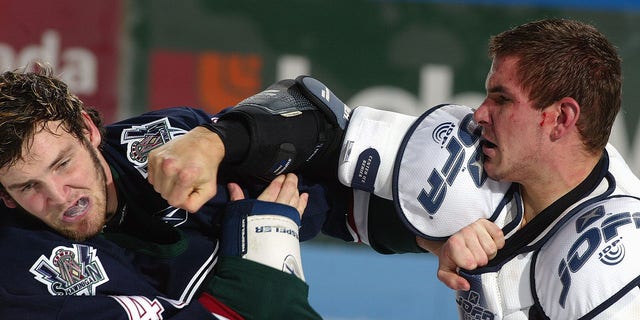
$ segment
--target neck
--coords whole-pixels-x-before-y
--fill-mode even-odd
[[[585,180],[593,170],[600,159],[600,155],[583,158],[581,161],[575,161],[570,165],[566,165],[555,167],[547,167],[547,170],[541,170],[542,174],[534,179],[520,183],[521,187],[521,192],[524,204],[524,217],[522,226],[533,219],[541,212],[563,196],[572,190]]]

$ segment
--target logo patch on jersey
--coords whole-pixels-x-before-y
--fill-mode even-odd
[[[623,239],[618,238],[600,252],[599,253],[599,260],[603,263],[607,265],[615,265],[619,263],[624,259],[625,255],[625,249],[624,244],[620,241]]]
[[[440,148],[444,148],[445,143],[447,142],[449,137],[452,133],[456,126],[453,122],[444,122],[446,123],[442,123],[435,128],[432,133],[432,138],[436,143],[440,145]]]
[[[626,256],[623,236],[620,235],[622,229],[631,228],[640,229],[640,214],[628,212],[613,212],[607,211],[604,205],[599,205],[581,215],[575,222],[577,238],[569,248],[565,258],[561,260],[558,266],[558,277],[563,287],[559,299],[559,304],[564,307],[571,287],[573,274],[579,272],[588,262],[592,258],[596,259],[608,266],[613,266],[622,262]]]
[[[368,148],[361,152],[357,161],[358,165],[354,171],[351,185],[356,189],[363,190],[367,192],[373,193],[375,189],[375,182],[379,168],[381,163],[381,159],[378,151],[373,148]]]
[[[576,222],[576,233],[580,233],[586,229],[589,226],[598,220],[604,217],[605,213],[603,207],[598,207],[593,210],[589,210],[589,211],[578,218]]]
[[[458,306],[460,315],[464,315],[462,319],[473,319],[492,320],[496,317],[492,312],[483,306],[485,303],[481,298],[481,294],[473,290],[466,292],[457,292],[456,303]]]
[[[41,256],[34,264],[29,271],[34,274],[34,278],[47,286],[49,292],[53,295],[95,295],[95,291],[98,286],[109,281],[109,279],[94,248],[86,245],[74,244],[73,247],[69,247],[59,246],[53,249],[50,257]]]
[[[189,214],[186,210],[170,206],[154,214],[154,216],[159,217],[163,221],[175,227],[179,226],[187,221]]]
[[[422,189],[417,199],[429,215],[436,215],[446,198],[448,189],[453,187],[456,180],[459,174],[467,171],[476,187],[481,187],[487,178],[482,169],[482,162],[481,157],[478,152],[477,143],[479,137],[479,131],[474,128],[473,131],[469,131],[472,127],[468,125],[473,121],[473,114],[469,113],[460,120],[460,130],[452,121],[444,122],[437,125],[431,134],[433,141],[437,143],[441,149],[446,149],[446,157],[440,156],[439,160],[432,160],[432,158],[428,158],[430,162],[441,165],[439,167],[434,166],[426,182],[430,185]],[[471,156],[466,155],[469,150],[474,151]]]
[[[187,132],[186,130],[174,127],[172,127],[167,117],[145,124],[132,126],[130,129],[123,130],[121,136],[121,144],[127,144],[127,157],[130,162],[134,164],[136,169],[146,178],[148,174],[147,165],[148,155],[150,151],[161,146],[174,138]]]

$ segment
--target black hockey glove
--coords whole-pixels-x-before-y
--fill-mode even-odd
[[[294,172],[310,178],[328,178],[336,181],[339,154],[343,135],[351,110],[321,82],[309,76],[300,76],[295,79],[281,80],[259,93],[244,100],[227,112],[221,115],[218,121],[204,126],[221,135],[226,151],[224,166],[232,172],[233,179],[252,177],[268,182],[280,174]]]

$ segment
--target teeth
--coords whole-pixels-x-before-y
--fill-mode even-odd
[[[89,203],[89,200],[87,198],[83,197],[84,198],[79,199],[76,205],[81,208],[83,209],[87,207]]]
[[[68,209],[64,214],[64,215],[69,217],[73,217],[78,215],[85,210],[89,203],[88,199],[84,198],[81,198],[76,204],[76,205]]]

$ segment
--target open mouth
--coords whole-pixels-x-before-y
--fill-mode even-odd
[[[482,147],[491,148],[496,148],[497,146],[493,143],[487,140],[483,140],[481,141],[481,145]]]
[[[84,213],[89,205],[89,199],[86,197],[81,197],[76,203],[76,204],[69,208],[64,212],[64,216],[69,218],[73,218],[78,216]]]

